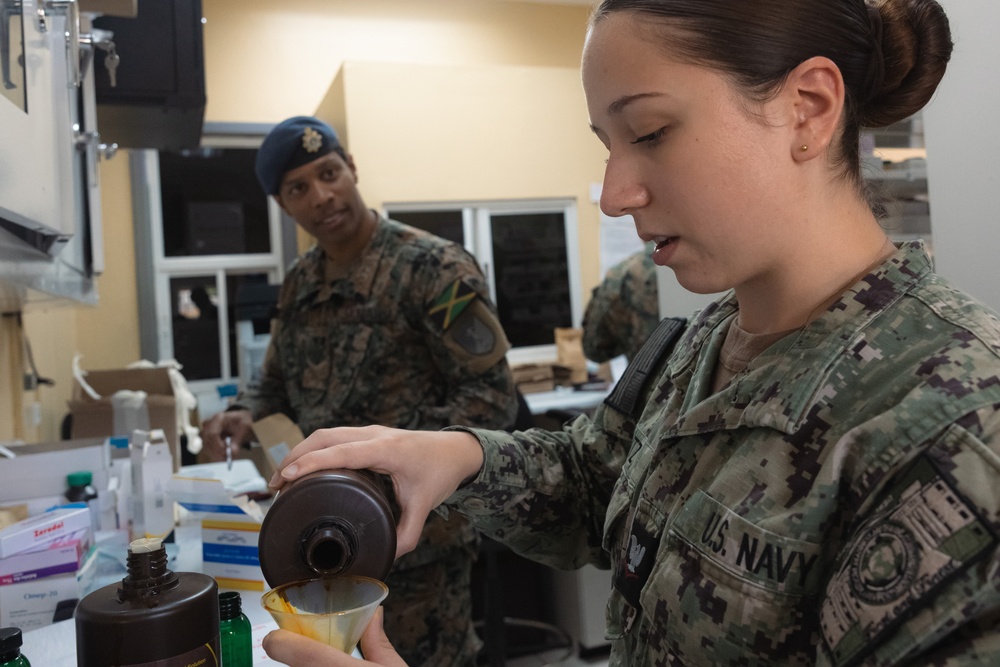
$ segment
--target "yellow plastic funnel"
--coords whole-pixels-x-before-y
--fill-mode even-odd
[[[261,603],[274,619],[279,627],[319,641],[349,653],[353,652],[364,630],[378,606],[388,594],[388,588],[382,581],[362,576],[341,576],[293,582],[276,587],[262,596]]]

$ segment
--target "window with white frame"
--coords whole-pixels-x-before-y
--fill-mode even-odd
[[[241,343],[237,325],[241,315],[238,306],[242,294],[259,291],[259,286],[279,284],[295,251],[294,225],[260,188],[253,171],[256,150],[268,128],[239,126],[215,133],[206,130],[201,149],[179,151],[136,150],[130,152],[136,225],[137,268],[139,275],[140,331],[143,358],[154,360],[177,359],[192,391],[197,395],[202,418],[226,405],[218,388],[239,383]]]
[[[501,323],[513,347],[507,358],[513,363],[549,360],[556,358],[554,338],[555,327],[580,327],[582,312],[576,209],[572,200],[523,200],[519,201],[459,202],[410,204],[400,203],[386,205],[383,210],[388,217],[426,230],[461,244],[477,259],[490,286],[491,296],[499,311]]]

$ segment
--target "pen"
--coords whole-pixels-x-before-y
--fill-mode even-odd
[[[232,462],[231,437],[227,435],[225,439],[226,449],[226,454],[227,470],[232,470]]]

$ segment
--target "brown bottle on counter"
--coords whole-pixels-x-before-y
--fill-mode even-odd
[[[75,612],[78,667],[109,667],[125,665],[132,667],[187,667],[191,665],[219,667],[220,631],[218,587],[214,579],[206,574],[187,572],[175,573],[167,568],[167,554],[159,539],[140,538],[130,544],[127,559],[127,575],[122,581],[91,592],[81,600]]]
[[[282,488],[267,511],[260,529],[258,548],[260,564],[265,579],[272,588],[294,581],[327,576],[358,575],[384,580],[393,564],[396,546],[395,518],[378,477],[367,471],[338,469],[313,472]]]

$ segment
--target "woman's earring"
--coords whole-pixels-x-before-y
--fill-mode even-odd
[[[803,145],[798,149],[802,152],[804,152],[808,151],[808,145]]]

